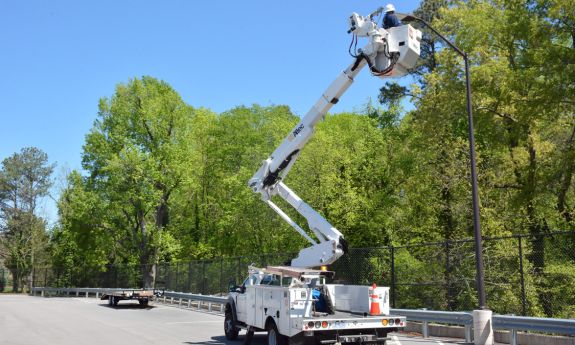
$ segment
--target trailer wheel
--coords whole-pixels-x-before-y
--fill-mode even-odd
[[[113,306],[117,306],[119,302],[119,297],[114,296],[113,299]]]
[[[227,340],[233,340],[237,339],[240,329],[236,327],[234,322],[233,317],[231,310],[227,310],[225,313],[224,327],[225,335]]]
[[[267,341],[268,345],[287,345],[288,343],[288,338],[285,336],[280,334],[275,323],[275,322],[272,321],[268,323],[267,330]]]
[[[108,296],[108,304],[109,306],[113,306],[113,296],[109,295],[111,296]]]
[[[148,299],[142,299],[138,300],[141,307],[145,308],[146,307],[147,307],[149,302]]]

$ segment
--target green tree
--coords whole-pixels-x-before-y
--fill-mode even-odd
[[[169,256],[178,250],[177,245],[168,229],[170,221],[170,196],[187,178],[187,171],[194,168],[195,162],[194,146],[190,145],[189,136],[193,111],[168,84],[150,77],[144,77],[118,85],[112,99],[100,99],[98,118],[86,139],[83,155],[83,166],[90,176],[86,179],[87,201],[91,204],[102,201],[106,208],[102,219],[94,219],[98,229],[110,229],[111,247],[122,250],[111,255],[121,262],[132,262],[140,265],[143,285],[148,288],[153,285],[155,277],[155,266],[159,258]],[[79,232],[87,228],[80,227]],[[97,196],[90,196],[93,191]]]
[[[484,1],[459,3],[441,12],[442,16],[434,24],[454,40],[456,44],[469,54],[471,61],[479,171],[483,234],[498,234],[515,233],[523,229],[531,235],[531,251],[528,257],[537,273],[544,274],[546,252],[541,234],[553,227],[568,225],[573,193],[570,175],[573,122],[573,92],[567,80],[573,77],[572,38],[565,29],[567,20],[553,20],[551,8],[564,8],[556,13],[563,13],[568,2],[559,2],[553,5],[531,2]],[[414,119],[437,144],[428,147],[442,147],[453,153],[453,148],[447,144],[465,139],[464,82],[460,58],[447,49],[436,54],[438,64],[433,72],[425,76],[425,87],[419,93]],[[470,219],[468,211],[451,218],[464,229],[469,227]],[[546,314],[552,313],[546,301],[547,297],[542,294],[538,297]],[[465,193],[451,199],[457,203],[466,197]],[[431,171],[441,172],[445,165],[439,165]]]
[[[72,284],[71,278],[75,276],[75,282],[83,281],[84,273],[88,274],[88,267],[103,270],[106,264],[114,262],[124,255],[121,245],[124,233],[115,228],[111,215],[113,211],[109,201],[104,198],[104,194],[92,188],[87,177],[82,177],[79,171],[72,171],[66,178],[66,184],[60,193],[60,197],[58,201],[59,223],[53,230],[51,236],[51,245],[52,263],[56,270],[60,271],[61,282],[56,282],[66,285]]]
[[[46,223],[38,214],[38,204],[42,198],[46,196],[52,183],[51,176],[54,166],[48,163],[48,157],[44,152],[34,147],[28,147],[3,160],[0,172],[0,253],[6,266],[12,273],[14,291],[18,292],[24,279],[30,274],[32,268],[46,260],[47,239],[46,228]]]
[[[385,137],[385,132],[378,128],[378,122],[366,116],[359,116],[355,114],[328,115],[323,123],[318,124],[316,133],[301,155],[285,182],[307,202],[343,233],[351,246],[372,246],[389,244],[391,235],[387,216],[385,210],[393,204],[395,196],[392,173],[390,165],[394,152]]]
[[[254,105],[250,107],[238,107],[202,121],[205,125],[201,133],[194,135],[202,158],[197,170],[198,183],[181,189],[177,194],[178,204],[179,228],[189,233],[182,237],[190,251],[181,253],[188,258],[212,257],[218,255],[249,255],[292,251],[297,248],[297,243],[286,239],[292,235],[287,225],[272,211],[247,186],[247,182],[262,162],[284,138],[285,134],[297,123],[298,118],[292,114],[287,106],[277,106],[263,107]]]

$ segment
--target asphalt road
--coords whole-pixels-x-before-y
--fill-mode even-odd
[[[201,345],[243,345],[243,331],[237,341],[226,341],[223,330],[223,317],[219,315],[194,311],[158,304],[142,309],[135,303],[123,301],[116,307],[109,307],[106,302],[90,298],[47,298],[0,294],[0,345],[127,345],[131,344],[146,345],[180,345],[184,344]],[[395,334],[387,345],[440,345],[457,344],[462,340],[434,339],[425,339],[404,334]],[[252,345],[266,345],[265,333],[256,333]]]

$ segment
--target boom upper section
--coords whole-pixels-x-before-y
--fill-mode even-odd
[[[313,245],[300,251],[299,256],[291,262],[292,266],[309,267],[331,264],[348,249],[342,234],[323,217],[300,198],[282,182],[298,157],[303,148],[313,135],[316,124],[323,119],[332,106],[338,102],[340,98],[351,85],[362,68],[367,65],[373,75],[382,78],[403,76],[415,65],[420,53],[421,32],[407,24],[386,30],[377,26],[373,18],[381,12],[381,8],[366,17],[353,13],[349,19],[349,33],[353,34],[352,45],[357,43],[357,37],[368,37],[368,43],[362,48],[349,52],[355,59],[330,85],[302,119],[291,131],[271,155],[267,158],[249,181],[248,185],[255,193],[259,193],[265,202]],[[279,195],[307,219],[309,228],[315,236],[317,241],[298,225],[271,200],[274,195]]]

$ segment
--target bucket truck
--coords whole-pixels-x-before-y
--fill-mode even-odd
[[[292,191],[283,181],[314,132],[315,126],[339,100],[363,68],[367,65],[372,75],[382,78],[401,77],[414,67],[420,53],[421,32],[408,24],[387,29],[380,28],[374,19],[382,12],[381,8],[367,16],[354,13],[349,17],[349,33],[353,34],[350,50],[353,61],[329,86],[308,112],[260,167],[247,184],[267,204],[311,244],[302,250],[289,266],[275,266],[264,268],[250,267],[248,277],[240,286],[232,285],[226,306],[224,328],[227,339],[237,339],[240,329],[246,329],[245,345],[250,342],[254,331],[267,331],[268,345],[280,345],[302,343],[325,344],[360,343],[372,343],[385,344],[388,332],[394,331],[405,326],[405,317],[389,315],[389,289],[385,287],[328,284],[327,280],[334,273],[316,268],[333,263],[347,251],[347,244],[342,233]],[[307,220],[308,226],[315,239],[301,227],[272,200],[273,195],[282,198]],[[359,37],[367,38],[368,42],[362,49],[351,49]]]

